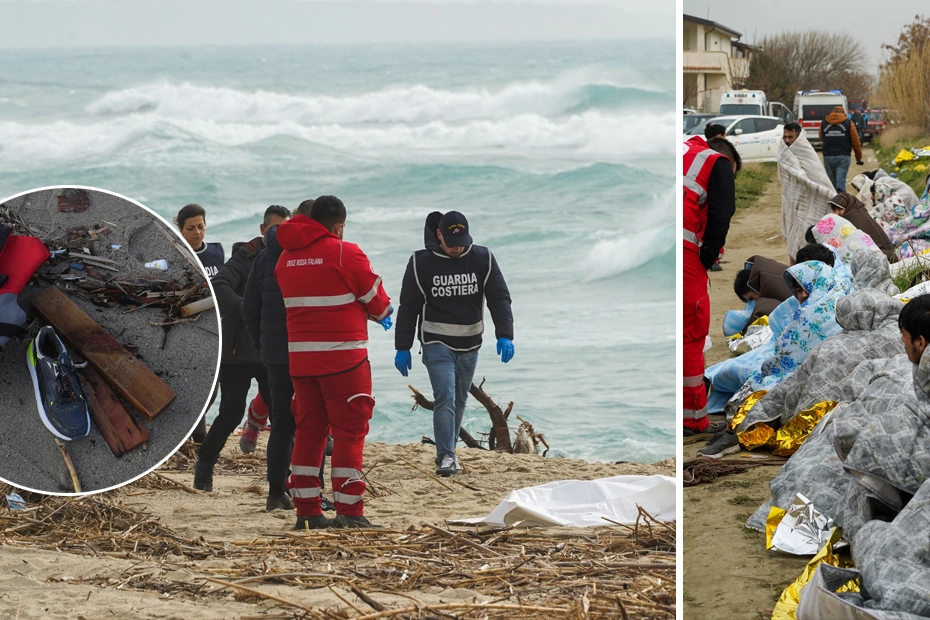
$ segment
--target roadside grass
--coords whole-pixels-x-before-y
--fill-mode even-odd
[[[751,163],[744,165],[735,180],[736,207],[742,209],[753,206],[764,192],[769,183],[773,181],[777,174],[777,163],[771,162],[767,163]]]
[[[896,168],[894,162],[895,157],[903,149],[930,147],[930,138],[922,130],[899,126],[885,131],[883,135],[875,139],[874,144],[875,154],[881,168],[889,173],[896,172],[898,178],[912,187],[919,197],[924,192],[927,175],[930,170],[930,160],[919,160]]]

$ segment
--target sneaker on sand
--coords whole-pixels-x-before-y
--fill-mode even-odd
[[[48,430],[57,437],[67,441],[86,436],[90,433],[90,418],[87,400],[71,359],[64,345],[51,326],[45,326],[40,329],[35,339],[29,343],[26,354],[28,367],[32,380],[40,418]]]
[[[334,527],[334,521],[322,515],[316,516],[298,516],[294,528],[295,531],[300,531],[308,529],[323,529],[331,527]]]
[[[713,439],[696,453],[700,456],[705,456],[711,458],[720,458],[726,455],[739,452],[741,448],[735,432],[731,430],[726,430],[716,434]]]
[[[243,453],[247,454],[255,452],[259,433],[261,429],[250,422],[247,419],[242,430],[239,442],[240,448]]]
[[[710,423],[708,427],[703,431],[699,431],[695,429],[685,427],[683,431],[683,438],[693,439],[710,438],[714,437],[717,433],[725,431],[728,427],[728,423],[724,420],[724,421]]]
[[[287,510],[293,510],[295,506],[290,496],[285,492],[280,492],[282,493],[269,494],[266,500],[266,512],[280,509]]]
[[[194,488],[200,490],[208,492],[212,492],[213,488],[213,468],[205,464],[198,459],[195,463],[194,472],[194,479],[193,484]]]
[[[462,469],[459,461],[457,455],[447,455],[443,456],[435,473],[438,476],[447,477],[461,473]]]
[[[366,529],[382,529],[383,526],[372,524],[365,516],[355,516],[337,515],[332,523],[332,527],[338,529],[347,529],[351,528]]]

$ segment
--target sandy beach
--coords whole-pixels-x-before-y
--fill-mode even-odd
[[[213,494],[182,488],[191,483],[194,448],[190,442],[155,473],[118,490],[79,499],[27,495],[27,513],[0,508],[0,618],[60,617],[181,618],[347,618],[377,614],[377,606],[390,610],[433,604],[436,618],[500,618],[577,617],[587,605],[589,618],[675,618],[675,525],[641,521],[635,528],[613,525],[591,528],[504,528],[481,532],[474,526],[452,526],[445,519],[485,516],[513,489],[561,479],[591,479],[624,474],[675,476],[673,461],[654,465],[589,463],[585,461],[460,449],[465,474],[439,481],[432,476],[434,447],[422,444],[366,446],[364,469],[370,489],[365,514],[385,530],[293,532],[294,512],[265,512],[264,447],[268,433],[262,433],[257,453],[243,456],[233,436],[217,465]],[[260,595],[224,588],[210,578],[256,589]],[[373,602],[374,608],[353,591],[353,587]],[[414,611],[392,617],[419,617]]]
[[[756,451],[751,454],[765,454],[771,464],[755,467],[737,475],[724,477],[712,483],[684,488],[682,512],[684,524],[684,565],[683,608],[686,619],[723,618],[738,620],[770,619],[772,609],[785,587],[795,580],[810,558],[766,551],[764,534],[744,527],[745,521],[769,496],[768,483],[777,473],[783,458]],[[788,264],[787,245],[781,234],[781,200],[780,185],[776,177],[754,206],[739,210],[731,221],[722,272],[710,272],[711,320],[710,334],[714,346],[705,354],[707,367],[731,357],[722,331],[723,319],[728,310],[742,307],[733,290],[733,278],[746,259],[754,255],[761,255]],[[872,148],[864,148],[864,166],[851,165],[848,178],[877,166]],[[693,458],[706,441],[684,445],[683,460]],[[724,458],[740,462],[760,463],[745,459],[750,453],[744,451]],[[711,416],[712,421],[723,420],[724,416]]]
[[[64,257],[52,259],[38,268],[37,275],[18,297],[19,304],[28,314],[25,333],[9,342],[0,355],[0,411],[8,423],[0,441],[0,479],[27,488],[56,493],[74,492],[71,478],[52,435],[39,419],[32,382],[26,363],[26,348],[43,323],[32,309],[31,302],[50,286],[55,286],[126,348],[175,391],[176,399],[150,422],[131,412],[152,437],[146,443],[116,458],[93,423],[89,436],[65,443],[84,492],[109,488],[135,478],[159,464],[181,444],[192,429],[210,395],[218,361],[219,327],[215,309],[202,313],[195,322],[173,324],[167,333],[160,324],[167,320],[163,309],[156,307],[135,307],[125,304],[102,305],[93,303],[89,295],[76,290],[75,282],[60,279],[58,275],[84,275],[91,271],[68,266],[81,260]],[[117,270],[100,270],[100,277],[136,281],[154,277],[188,286],[203,283],[204,276],[199,266],[195,269],[175,247],[175,235],[159,230],[164,224],[149,212],[115,195],[89,190],[89,205],[84,212],[59,212],[56,200],[63,190],[43,190],[8,200],[3,205],[21,216],[36,237],[66,240],[65,230],[80,226],[91,229],[107,227],[97,241],[98,258],[114,261]],[[167,271],[148,270],[143,264],[163,257],[170,263]]]

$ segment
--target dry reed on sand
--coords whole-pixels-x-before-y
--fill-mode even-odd
[[[97,587],[156,591],[163,595],[221,601],[232,597],[239,601],[263,603],[256,616],[274,605],[277,618],[574,618],[675,618],[675,526],[658,522],[641,509],[636,525],[595,529],[453,528],[424,524],[401,530],[319,530],[300,533],[267,533],[243,542],[182,538],[150,515],[121,505],[124,498],[140,492],[135,484],[115,493],[78,498],[49,497],[27,494],[30,507],[24,511],[0,510],[0,544],[78,554],[132,559],[132,568],[67,579]],[[441,592],[462,588],[474,593],[470,600],[421,601],[416,596],[424,590]],[[335,598],[325,607],[301,602],[302,592],[326,588]]]

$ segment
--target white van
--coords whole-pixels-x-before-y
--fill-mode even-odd
[[[848,116],[848,105],[846,96],[839,90],[829,91],[798,91],[794,103],[794,111],[805,132],[808,141],[815,145],[820,145],[819,129],[824,118],[831,113],[834,107],[841,105]]]
[[[779,117],[785,122],[794,121],[795,117],[787,107],[781,103],[768,101],[764,91],[758,90],[740,90],[727,92],[722,95],[718,111],[718,115],[750,115],[773,116]]]

